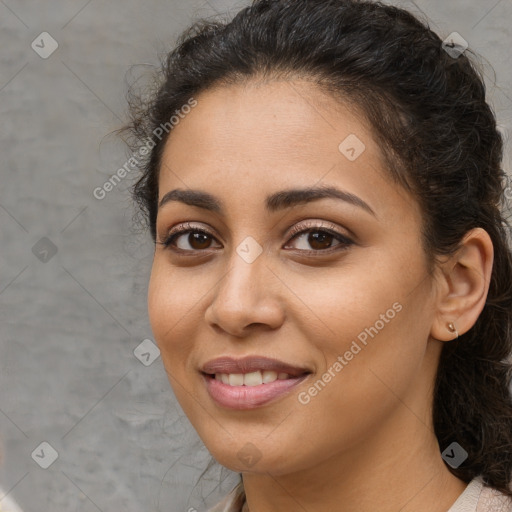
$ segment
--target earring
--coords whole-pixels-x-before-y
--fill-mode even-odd
[[[459,336],[458,332],[454,324],[453,323],[449,323],[448,325],[448,329],[453,333],[455,333],[456,337],[455,339],[457,339]]]

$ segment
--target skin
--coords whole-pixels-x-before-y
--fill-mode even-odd
[[[484,230],[470,231],[458,253],[440,262],[430,274],[421,241],[422,214],[416,201],[390,179],[371,129],[355,108],[337,101],[306,80],[259,82],[254,80],[245,85],[230,85],[208,90],[197,96],[198,105],[174,128],[166,144],[159,181],[159,197],[174,189],[199,189],[215,195],[226,207],[221,214],[172,200],[160,208],[157,219],[157,239],[148,295],[149,318],[171,385],[183,409],[212,455],[223,465],[242,473],[250,512],[317,511],[379,512],[446,512],[468,485],[450,473],[441,457],[431,418],[432,393],[441,346],[456,337],[446,326],[454,321],[460,335],[473,325],[484,306],[492,263],[492,244]],[[223,356],[265,355],[311,370],[312,374],[293,391],[273,402],[252,410],[236,411],[218,406],[208,395],[199,368],[210,359]],[[376,215],[339,199],[321,199],[271,213],[265,210],[265,197],[283,189],[331,185],[355,195],[367,203]],[[331,381],[305,405],[299,402],[298,393],[306,391],[348,350],[359,334],[378,320],[396,302],[403,307]],[[162,244],[171,229],[188,221],[211,232],[206,244],[191,244],[187,233],[175,241],[187,253],[179,255]],[[354,243],[344,246],[334,237],[321,244],[308,243],[308,229],[328,225]],[[337,147],[350,134],[355,134],[367,147],[355,161],[348,160]],[[254,238],[264,251],[249,264],[235,250],[248,235]],[[237,455],[247,449],[259,460],[251,467]],[[298,238],[290,239],[290,228],[305,225]],[[343,248],[322,254],[322,247]]]

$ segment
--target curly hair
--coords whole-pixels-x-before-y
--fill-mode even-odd
[[[155,79],[156,87],[143,102],[132,96],[128,143],[134,148],[144,140],[149,140],[176,110],[206,89],[229,84],[243,84],[255,79],[308,79],[338,99],[355,105],[370,123],[373,134],[383,151],[389,176],[415,196],[423,212],[422,232],[424,248],[432,268],[440,256],[454,254],[467,231],[480,226],[491,236],[495,255],[487,300],[480,316],[471,330],[443,346],[435,382],[432,413],[435,433],[442,451],[455,440],[469,453],[460,467],[448,469],[466,483],[480,474],[486,484],[512,497],[512,401],[510,387],[512,376],[512,256],[507,237],[510,227],[504,215],[506,175],[502,168],[503,141],[492,109],[485,100],[486,90],[482,72],[470,58],[471,49],[455,56],[447,52],[440,37],[426,23],[405,10],[378,2],[351,0],[257,0],[239,12],[231,21],[199,20],[182,33],[175,48],[167,55]],[[141,166],[141,173],[130,191],[155,241],[158,200],[158,178],[163,149],[170,130],[155,143]]]

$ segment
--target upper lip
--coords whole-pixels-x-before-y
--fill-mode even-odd
[[[285,362],[262,356],[254,355],[256,356],[248,356],[241,358],[235,358],[227,356],[217,358],[209,361],[202,366],[202,371],[207,374],[232,374],[239,373],[244,374],[260,370],[264,371],[266,370],[275,371],[279,373],[286,373],[291,376],[299,376],[305,373],[310,373],[308,369],[291,365]]]

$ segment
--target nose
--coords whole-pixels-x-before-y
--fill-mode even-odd
[[[221,277],[214,288],[212,300],[205,313],[205,320],[215,330],[221,330],[230,335],[238,337],[245,337],[256,329],[271,330],[278,328],[284,320],[284,301],[280,295],[283,285],[274,272],[267,264],[264,253],[249,264],[234,250],[229,262],[229,267],[225,275]]]

